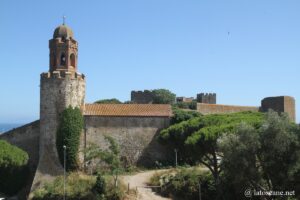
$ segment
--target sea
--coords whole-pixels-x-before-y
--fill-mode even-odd
[[[1,134],[15,128],[22,126],[24,124],[14,124],[4,123],[0,123],[0,134]]]

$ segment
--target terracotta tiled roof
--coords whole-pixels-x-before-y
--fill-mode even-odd
[[[93,116],[127,116],[152,117],[150,116],[157,117],[170,117],[172,114],[172,110],[170,105],[164,104],[85,104],[85,108],[84,115]]]

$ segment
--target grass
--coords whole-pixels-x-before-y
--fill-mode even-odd
[[[94,200],[100,199],[98,193],[97,195],[93,189],[95,185],[96,181],[96,176],[89,176],[78,172],[68,174],[66,181],[66,198],[69,200],[79,200],[77,199]],[[33,200],[59,200],[63,199],[64,192],[63,187],[63,177],[59,176],[52,182],[45,185],[45,186],[34,191],[34,195]],[[116,189],[113,183],[113,178],[109,175],[105,175],[104,177],[107,184],[107,189],[103,199],[110,200],[121,200],[125,198],[125,193],[127,189],[126,186],[119,181]]]

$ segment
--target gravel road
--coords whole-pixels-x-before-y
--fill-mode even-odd
[[[123,176],[122,175],[122,180],[126,186],[129,182],[130,186],[130,189],[136,189],[136,187],[138,191],[138,195],[137,199],[140,200],[172,200],[169,198],[161,197],[152,191],[151,188],[145,188],[146,185],[147,187],[147,183],[154,174],[158,172],[165,171],[163,170],[152,170],[154,171],[150,171],[138,173],[133,175]]]

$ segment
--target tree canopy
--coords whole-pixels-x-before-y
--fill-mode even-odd
[[[175,101],[176,95],[169,90],[165,89],[154,89],[156,90],[152,90],[153,98],[153,103],[156,104],[173,104]]]
[[[179,160],[183,163],[193,164],[200,163],[206,166],[211,172],[214,178],[218,193],[221,194],[220,188],[218,187],[220,183],[221,165],[220,160],[222,156],[218,146],[218,140],[221,136],[235,131],[235,129],[240,123],[245,122],[254,126],[255,127],[260,127],[263,118],[263,114],[258,112],[241,112],[239,113],[204,115],[206,116],[195,117],[177,124],[172,125],[168,128],[161,131],[159,137],[160,141],[168,144],[174,148],[178,149]]]
[[[225,196],[229,199],[243,199],[245,190],[247,189],[265,191],[295,191],[297,196],[300,192],[300,127],[290,121],[287,115],[270,111],[266,114],[257,112],[244,112],[228,114],[218,114],[195,117],[189,119],[172,125],[168,128],[161,131],[159,136],[159,140],[178,150],[179,159],[181,163],[197,164],[198,163],[202,164],[208,168],[213,176],[218,196],[217,199]]]
[[[291,123],[286,115],[279,115],[275,112],[269,112],[266,117],[266,119],[260,128],[256,129],[247,124],[241,124],[237,129],[236,134],[231,134],[223,138],[220,142],[220,148],[224,155],[222,160],[224,172],[228,181],[233,188],[237,197],[241,197],[244,195],[240,192],[245,190],[246,188],[264,191],[295,191],[298,199],[300,196],[300,138],[300,131],[299,126]]]

